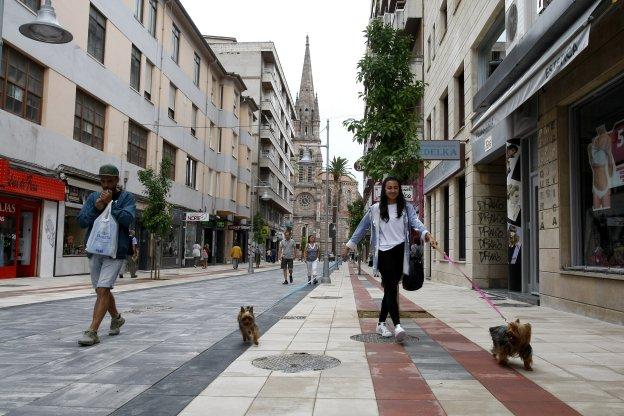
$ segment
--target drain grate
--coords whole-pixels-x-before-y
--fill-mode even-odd
[[[340,299],[343,297],[339,296],[312,296],[309,298],[316,299]]]
[[[327,356],[304,353],[292,353],[294,354],[267,356],[253,360],[252,364],[257,367],[264,369],[276,371],[281,371],[287,373],[294,373],[306,371],[318,371],[335,367],[341,364],[341,361],[335,358]]]
[[[171,306],[159,305],[150,305],[146,306],[140,306],[123,312],[133,314],[138,314],[154,312],[160,312],[166,310],[172,309],[172,307]]]
[[[502,303],[498,303],[494,304],[497,306],[508,307],[515,307],[526,308],[535,306],[535,305],[520,303],[508,303],[504,302]]]
[[[376,333],[365,333],[361,334],[353,335],[350,338],[353,340],[362,342],[367,343],[398,343],[394,337],[389,337],[385,338],[380,335]],[[406,334],[405,338],[401,344],[410,344],[419,341],[419,338],[408,334]]]
[[[400,311],[399,313],[401,318],[433,318],[432,315],[425,311]],[[358,318],[379,318],[379,310],[358,310]]]
[[[306,318],[306,316],[296,315],[298,316],[283,316],[282,319],[299,320],[307,319]]]

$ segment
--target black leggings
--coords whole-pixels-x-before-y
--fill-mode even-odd
[[[384,292],[379,318],[379,322],[385,322],[389,312],[395,326],[400,324],[398,297],[398,285],[403,274],[404,242],[388,250],[378,252],[378,269],[381,275]]]

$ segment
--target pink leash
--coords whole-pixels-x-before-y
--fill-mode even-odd
[[[445,260],[451,263],[454,267],[461,275],[471,283],[473,289],[477,291],[479,295],[490,307],[496,311],[505,322],[509,322],[494,303],[489,299],[484,291],[469,277],[459,268],[456,262],[452,259],[439,247],[435,247],[443,256]]]

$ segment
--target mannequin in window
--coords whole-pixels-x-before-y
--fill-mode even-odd
[[[607,133],[604,124],[596,129],[597,135],[588,146],[588,156],[593,175],[592,183],[593,203],[593,210],[609,209],[611,205],[611,180],[615,167],[611,146],[611,136]]]

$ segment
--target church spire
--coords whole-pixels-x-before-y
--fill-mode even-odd
[[[315,122],[320,120],[317,98],[315,93],[314,86],[310,53],[310,47],[309,36],[306,36],[305,52],[300,87],[296,102],[296,107],[300,120],[305,123]]]

